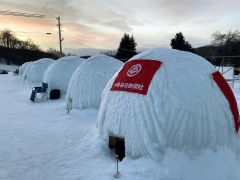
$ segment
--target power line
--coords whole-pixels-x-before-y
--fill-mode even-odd
[[[91,43],[89,43],[85,41],[81,40],[77,38],[81,44],[86,44],[87,46],[87,47],[99,49],[101,50],[106,49],[112,49],[114,48],[107,46],[109,47],[104,46],[106,47],[100,47],[99,45]],[[131,50],[123,48],[116,48],[121,50],[124,51],[135,52],[135,50]]]
[[[24,36],[37,37],[47,37],[49,35],[42,35],[38,34],[40,35],[34,34],[25,34],[17,33],[13,33],[20,36]],[[58,36],[53,36],[56,37]]]
[[[46,33],[37,32],[33,32],[19,31],[14,31],[12,32],[14,35],[27,36],[32,36],[41,37],[45,37],[50,36]],[[56,37],[59,35],[55,34],[52,34],[51,32],[51,37]],[[1,33],[6,31],[4,31],[4,30],[0,30]]]
[[[79,42],[85,44],[89,47],[91,48],[102,49],[111,49],[113,48],[105,45],[107,44],[101,43],[101,46],[100,44],[96,44],[96,41],[95,43],[91,43],[78,38],[76,38]]]
[[[101,43],[101,45],[95,43],[87,42],[81,39],[81,41],[78,37],[77,39],[79,42],[87,45],[87,47],[99,49],[118,49],[124,51],[135,52],[135,50],[131,50],[123,48],[112,48],[112,47],[111,45],[107,43],[108,44],[104,43]],[[103,45],[105,46],[102,46]]]
[[[135,50],[131,50],[123,48],[113,48],[109,46],[111,45],[107,46],[102,46],[98,44],[94,43],[87,42],[81,39],[81,41],[79,38],[75,38],[77,39],[79,44],[83,45],[84,47],[93,48],[101,50],[108,49],[118,49],[124,51],[135,52]],[[105,44],[103,43],[103,45],[107,45]]]
[[[4,15],[19,16],[25,17],[36,18],[45,18],[45,15],[39,14],[25,13],[14,11],[0,11],[0,15]],[[59,38],[60,52],[61,57],[62,55],[62,43],[63,39],[61,35],[61,30],[62,32],[61,27],[60,16],[56,18],[58,21],[58,25],[57,23],[58,28]]]
[[[0,15],[6,15],[19,16],[35,18],[46,18],[46,16],[41,14],[24,13],[15,11],[0,11]],[[84,45],[86,47],[100,49],[112,49],[112,48],[110,44],[102,43],[100,44],[102,45],[87,42],[79,39],[77,38],[78,39],[80,44]],[[61,28],[62,25],[60,21],[60,17],[55,18],[58,20],[58,25],[57,23],[58,28],[60,52],[62,55],[62,43],[63,39],[61,33],[62,29]],[[33,34],[28,32],[16,32],[18,35],[25,36],[46,37],[43,35]],[[134,51],[132,50],[124,49],[122,48],[117,48],[124,51]],[[54,34],[53,36],[55,36]]]
[[[18,16],[29,17],[40,18],[44,18],[45,16],[46,15],[38,14],[25,13],[14,11],[0,11],[0,14],[3,15],[7,15]]]
[[[81,41],[79,38],[75,38],[79,41],[77,42],[86,46],[84,47],[94,48],[99,49],[103,48],[95,44],[91,44],[81,39]]]

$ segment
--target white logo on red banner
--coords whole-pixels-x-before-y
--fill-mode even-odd
[[[141,94],[146,95],[148,91],[149,86],[154,75],[158,69],[161,65],[162,62],[161,62],[157,60],[132,60],[124,64],[122,69],[119,73],[114,82],[112,86],[111,91],[123,91]]]
[[[142,69],[142,65],[140,64],[136,64],[134,65],[128,70],[127,75],[130,77],[136,76],[141,70]]]

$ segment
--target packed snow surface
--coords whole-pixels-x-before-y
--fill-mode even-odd
[[[228,147],[236,152],[238,151],[238,140],[235,132],[233,116],[227,100],[212,78],[212,73],[216,71],[215,67],[203,58],[192,53],[164,48],[155,48],[135,56],[130,60],[139,59],[161,60],[162,64],[155,74],[149,87],[147,95],[118,91],[109,91],[115,78],[110,81],[104,90],[98,119],[99,133],[107,142],[109,135],[115,135],[125,137],[125,145],[127,154],[133,157],[149,156],[157,160],[161,160],[168,149],[174,149],[180,151],[184,151],[190,154],[199,152],[209,149],[216,150],[220,147]]]
[[[73,74],[69,84],[66,99],[67,106],[69,107],[81,109],[86,108],[93,108],[98,109],[100,105],[101,99],[101,95],[104,88],[107,83],[122,65],[123,63],[120,61],[111,57],[104,55],[95,55],[83,62]]]
[[[68,115],[65,110],[65,99],[51,100],[41,103],[33,103],[28,99],[31,92],[31,85],[23,83],[18,76],[14,76],[10,74],[0,76],[0,178],[2,180],[95,180],[112,180],[116,170],[116,159],[109,152],[105,142],[98,137],[98,132],[96,128],[96,122],[98,111],[93,109],[83,110],[73,110]],[[137,158],[126,157],[119,164],[120,179],[125,180],[230,180],[240,180],[240,159],[232,149],[219,147],[216,152],[210,149],[202,152],[201,154],[192,154],[190,156],[183,152],[175,149],[168,149],[162,161],[158,162],[147,157]],[[240,103],[240,81],[235,81],[234,90],[238,103]]]
[[[53,59],[47,58],[42,58],[29,64],[24,72],[24,74],[26,77],[24,80],[28,81],[26,82],[35,83],[42,82],[43,80],[43,75],[45,71],[54,61]]]
[[[26,68],[31,62],[26,62],[20,66],[19,71],[19,75],[22,75],[24,72]]]
[[[77,56],[66,56],[57,60],[48,67],[44,73],[43,80],[43,82],[48,83],[48,92],[49,92],[54,89],[59,89],[61,92],[61,94],[65,94],[67,91],[68,85],[72,75],[74,72],[84,60],[81,58]]]

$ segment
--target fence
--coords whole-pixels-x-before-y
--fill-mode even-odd
[[[240,56],[213,56],[209,57],[205,57],[205,59],[206,59],[214,65],[215,65],[216,69],[220,72],[221,72],[223,76],[224,76],[227,81],[230,81],[231,86],[234,87],[234,83],[235,79],[236,79],[234,75],[236,75],[240,73]]]
[[[206,59],[214,65],[217,66],[232,66],[236,68],[236,67],[240,67],[240,56],[212,56],[210,57],[205,57],[205,59]]]

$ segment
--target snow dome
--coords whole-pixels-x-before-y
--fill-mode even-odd
[[[53,63],[48,67],[44,73],[43,79],[43,83],[44,82],[48,84],[48,92],[49,92],[53,89],[59,89],[61,92],[61,94],[65,94],[67,91],[68,85],[71,77],[74,72],[83,61],[83,59],[77,56],[66,56],[61,58],[60,58]]]
[[[134,157],[149,156],[159,161],[168,148],[189,153],[198,152],[209,148],[215,150],[220,146],[226,146],[237,151],[238,149],[237,131],[239,126],[238,119],[238,111],[235,98],[230,88],[222,77],[210,63],[200,56],[187,52],[164,48],[155,48],[139,54],[130,59],[123,67],[108,83],[103,92],[101,104],[98,117],[98,123],[99,133],[107,142],[109,135],[124,137],[125,141],[126,154]]]
[[[36,61],[35,61],[28,65],[27,66],[23,74],[24,74],[24,80],[26,80],[33,83],[42,82],[43,78],[43,75],[45,71],[48,67],[49,66],[54,62],[54,60],[49,58],[43,58]]]
[[[30,68],[33,62],[29,62],[25,63],[25,64],[21,69],[22,73],[21,76],[22,80],[26,80],[27,79],[27,75]]]
[[[104,88],[107,83],[122,65],[123,63],[120,61],[111,57],[104,55],[95,55],[83,62],[74,73],[71,79],[69,84],[66,98],[66,102],[69,109],[74,108],[82,109],[83,108],[94,108],[98,109],[100,105],[101,99],[101,95]]]
[[[20,66],[19,71],[19,75],[22,75],[26,68],[31,62],[26,62]]]

